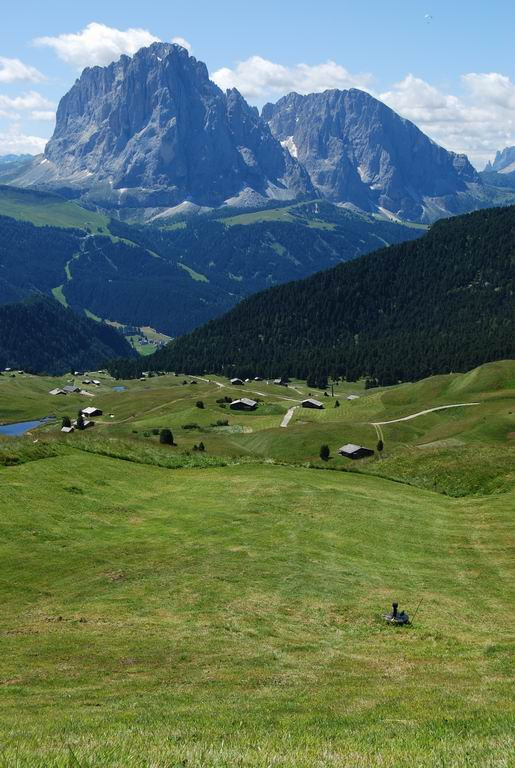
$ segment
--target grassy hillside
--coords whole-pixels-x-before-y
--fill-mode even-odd
[[[219,376],[207,380],[170,375],[135,381],[116,381],[107,375],[95,375],[103,383],[94,392],[94,403],[104,410],[93,434],[73,436],[71,443],[117,456],[145,451],[159,464],[162,460],[158,434],[161,428],[171,428],[178,446],[173,455],[192,451],[202,441],[209,457],[276,461],[327,469],[375,474],[455,496],[502,492],[515,483],[515,362],[501,360],[468,373],[434,377],[414,384],[364,390],[364,383],[335,382],[333,398],[298,381],[287,388],[262,381],[235,387]],[[74,416],[78,408],[93,404],[90,398],[76,395],[65,398],[53,398],[47,392],[68,382],[70,377],[52,378],[27,376],[0,377],[0,422],[28,421],[54,413],[59,423],[63,415]],[[375,449],[380,435],[384,442],[383,456],[356,463],[337,455],[338,448],[349,441]],[[233,412],[224,398],[236,399],[245,395],[259,401],[257,412]],[[300,401],[311,394],[324,402],[324,410],[316,411],[300,408]],[[435,407],[479,403],[431,412],[406,421],[395,421]],[[54,424],[39,431],[40,440],[54,440],[59,430]],[[320,445],[329,444],[331,457],[327,463],[319,459]],[[294,409],[287,429],[280,426],[289,409]],[[124,391],[113,390],[114,386],[124,386]],[[359,399],[347,400],[348,395],[357,395]]]
[[[424,237],[370,254],[299,281],[275,287],[244,300],[232,311],[161,349],[147,364],[155,370],[187,369],[192,372],[252,376],[258,371],[270,377],[285,375],[323,381],[330,375],[351,380],[365,375],[386,385],[444,372],[467,369],[487,361],[515,355],[515,302],[514,298],[515,228],[515,207],[486,210],[436,223]],[[118,375],[138,375],[138,366],[113,365],[112,371]]]
[[[75,203],[64,199],[55,194],[45,193],[8,186],[0,186],[0,216],[6,216],[21,220],[28,221],[38,226],[47,226],[86,229],[94,233],[107,233],[109,219],[105,215],[87,210]]]
[[[513,595],[508,546],[514,494],[476,503],[454,501],[378,479],[263,465],[174,471],[132,464],[80,452],[1,470],[2,536],[0,566],[4,652],[1,656],[3,760],[31,766],[100,765],[268,766],[342,766],[351,752],[363,766],[458,765],[504,767],[513,742],[509,672]],[[381,624],[380,615],[395,597],[412,612],[423,601],[413,627],[400,632]]]
[[[415,384],[365,390],[363,382],[336,382],[334,399],[293,380],[287,388],[263,380],[234,387],[221,377],[206,379],[169,375],[119,383],[103,373],[93,397],[52,398],[47,391],[71,377],[0,376],[0,423],[55,415],[57,420],[18,439],[0,438],[0,628],[4,652],[0,655],[2,758],[4,764],[42,768],[188,765],[197,768],[325,767],[404,768],[436,766],[507,768],[513,748],[513,701],[510,676],[515,597],[510,546],[515,498],[515,361],[500,361],[463,374],[433,377]],[[334,453],[347,440],[375,446],[377,425],[427,409],[460,403],[465,405],[383,425],[384,456],[355,463]],[[91,432],[60,436],[60,417],[92,403],[105,411]],[[411,626],[395,630],[380,620],[394,598],[415,618]],[[221,399],[245,394],[261,400],[256,413],[233,413]],[[310,391],[325,403],[324,411],[309,411],[297,406]],[[156,431],[172,428],[176,446],[161,446]],[[333,457],[326,463],[317,456],[321,443],[329,443]],[[288,428],[279,426],[287,410],[296,407]],[[207,451],[192,450],[202,440]]]

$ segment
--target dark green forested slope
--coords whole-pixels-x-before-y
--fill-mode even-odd
[[[246,299],[226,315],[175,341],[144,362],[147,367],[182,371],[274,375],[307,376],[342,375],[351,380],[366,374],[385,384],[422,377],[438,372],[466,370],[484,362],[515,355],[515,207],[486,210],[436,223],[422,239],[387,248],[303,280],[276,287]],[[137,373],[137,367],[121,362],[112,367],[117,374]]]
[[[79,312],[87,310],[102,318],[130,325],[151,326],[172,336],[185,333],[230,309],[244,297],[270,286],[309,275],[374,249],[383,242],[392,243],[420,236],[421,230],[340,210],[329,204],[294,206],[286,221],[251,222],[245,225],[227,226],[221,222],[201,219],[167,231],[152,227],[134,227],[105,219],[55,196],[0,187],[0,303],[17,301],[35,292],[50,294],[54,291],[68,305]],[[72,226],[38,226],[15,217],[40,223],[75,222]],[[267,214],[281,216],[285,208]],[[1,214],[9,210],[9,217]]]
[[[7,366],[40,373],[59,374],[76,369],[97,368],[111,358],[122,355],[132,356],[136,354],[121,334],[112,327],[78,316],[52,299],[41,296],[34,296],[24,301],[0,306],[0,370]]]

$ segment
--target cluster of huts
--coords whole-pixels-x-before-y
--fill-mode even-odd
[[[65,396],[71,394],[79,394],[87,396],[92,396],[91,393],[74,384],[69,384],[59,388],[55,388],[49,391],[49,394],[53,396]],[[100,381],[96,379],[86,378],[82,380],[82,384],[87,385],[92,385],[98,387],[102,384]]]
[[[90,428],[94,426],[94,422],[91,418],[101,416],[103,415],[103,411],[96,407],[90,406],[80,410],[80,414],[83,416],[82,423],[82,429],[86,429]],[[61,432],[66,433],[70,433],[74,431],[77,427],[77,420],[74,420],[71,424],[71,426],[64,426],[61,428]]]

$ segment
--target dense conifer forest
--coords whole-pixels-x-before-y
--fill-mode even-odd
[[[98,368],[111,358],[122,355],[132,356],[136,354],[122,335],[112,327],[77,315],[49,297],[35,296],[24,301],[0,306],[0,369],[10,367],[39,373],[60,374],[77,369]]]
[[[300,281],[274,287],[242,301],[236,308],[201,328],[170,343],[144,362],[144,368],[181,371],[197,374],[205,372],[244,376],[291,376],[323,382],[327,376],[355,379],[367,375],[372,383],[387,384],[421,378],[436,373],[467,370],[484,362],[515,356],[515,207],[482,211],[436,223],[423,238],[381,250]],[[141,366],[127,361],[117,361],[110,369],[118,376],[138,375]]]
[[[245,225],[230,225],[204,218],[166,230],[150,226],[138,227],[111,221],[103,234],[80,229],[36,225],[0,215],[0,303],[15,302],[37,292],[48,294],[58,290],[62,300],[79,313],[88,310],[100,318],[140,326],[150,326],[171,336],[185,333],[228,311],[244,297],[274,285],[305,276],[368,252],[384,242],[392,243],[420,236],[421,230],[341,211],[328,204],[317,203],[316,216],[308,204],[291,212],[288,221],[251,222]]]

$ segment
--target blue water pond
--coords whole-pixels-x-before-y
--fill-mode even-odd
[[[0,425],[0,435],[19,436],[46,423],[47,420],[34,420],[36,421],[31,421],[7,424],[5,425]]]

